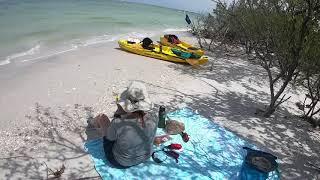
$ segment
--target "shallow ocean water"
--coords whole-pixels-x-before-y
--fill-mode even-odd
[[[45,0],[1,0],[0,5],[0,65],[4,65],[9,64],[14,61],[18,62],[30,60],[75,50],[79,47],[108,42],[131,37],[141,39],[148,36],[174,31],[186,31],[187,25],[184,20],[185,12],[178,10],[149,5],[139,4],[115,0],[70,0],[66,1],[60,0],[51,1]]]

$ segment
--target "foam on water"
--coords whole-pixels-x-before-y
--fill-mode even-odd
[[[186,32],[192,30],[189,28],[168,28],[163,31],[164,33],[171,32]]]
[[[12,60],[24,57],[24,56],[28,56],[33,55],[38,52],[39,52],[41,46],[39,45],[41,44],[38,44],[36,45],[30,49],[26,51],[21,52],[13,54],[9,56],[7,56],[5,60],[0,61],[0,65],[5,65],[10,64]]]
[[[86,47],[98,44],[101,44],[110,42],[117,41],[120,39],[130,39],[128,38],[137,39],[141,39],[145,37],[151,37],[155,35],[155,33],[149,32],[140,33],[138,32],[132,32],[128,33],[120,34],[117,35],[105,34],[101,36],[98,36],[90,38],[86,40],[82,41],[79,39],[74,39],[69,42],[65,43],[67,47],[72,47],[70,48],[66,48],[62,50],[58,51],[54,50],[53,52],[47,53],[43,53],[46,54],[38,57],[34,57],[22,60],[21,62],[25,62],[43,59],[62,54],[77,50],[82,47]],[[30,53],[26,53],[25,55],[31,55]],[[23,56],[18,56],[21,57]]]
[[[75,45],[79,47],[84,46],[84,47],[92,45],[104,43],[116,41],[120,39],[136,38],[141,39],[145,37],[151,37],[155,35],[155,33],[151,32],[130,32],[128,33],[118,34],[114,35],[110,34],[105,34],[101,36],[99,36],[93,37],[88,39],[83,42],[79,42],[75,44]]]
[[[9,64],[10,62],[11,64],[11,61],[7,59],[5,60],[0,61],[0,66]]]
[[[42,59],[50,57],[61,54],[76,50],[77,48],[78,47],[73,47],[73,48],[61,51],[59,51],[46,55],[38,57],[27,59],[20,61],[22,62],[26,62],[36,60]]]
[[[189,29],[183,28],[169,28],[162,30],[145,32],[143,31],[138,32],[134,31],[128,33],[116,34],[105,34],[85,39],[73,39],[69,41],[64,42],[58,47],[52,47],[51,49],[47,49],[43,48],[38,44],[26,51],[21,52],[13,54],[9,56],[4,60],[0,61],[0,66],[10,64],[12,60],[16,60],[22,62],[27,62],[32,61],[39,60],[66,53],[70,52],[75,51],[83,47],[93,46],[94,45],[107,43],[117,41],[121,39],[133,39],[137,40],[137,39],[141,40],[146,37],[152,37],[166,33],[180,33],[182,34],[189,31]]]

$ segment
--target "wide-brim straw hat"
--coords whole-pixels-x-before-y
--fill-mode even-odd
[[[118,103],[123,109],[123,110],[127,112],[144,111],[149,111],[153,108],[153,104],[150,99],[146,87],[142,82],[134,81],[133,81],[121,95],[120,99]]]

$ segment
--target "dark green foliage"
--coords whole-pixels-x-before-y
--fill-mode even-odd
[[[225,3],[218,1],[217,6],[213,11],[213,15],[205,16],[201,26],[203,31],[208,30],[209,35],[202,33],[200,35],[205,35],[211,39],[233,44],[244,45],[247,53],[253,54],[256,57],[252,60],[258,63],[267,71],[270,89],[270,103],[265,111],[264,116],[269,117],[276,109],[281,104],[290,98],[283,94],[284,91],[293,78],[302,77],[310,77],[313,83],[317,83],[315,74],[319,73],[319,68],[317,69],[319,62],[320,53],[319,48],[320,32],[319,28],[320,18],[320,0],[239,0],[228,5]],[[306,78],[300,82],[307,82]]]

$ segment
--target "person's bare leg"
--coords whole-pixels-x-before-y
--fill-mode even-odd
[[[111,122],[109,118],[104,114],[99,114],[99,115],[95,117],[94,124],[95,128],[97,128],[99,132],[102,136],[105,136],[106,134],[107,128],[110,126]]]

